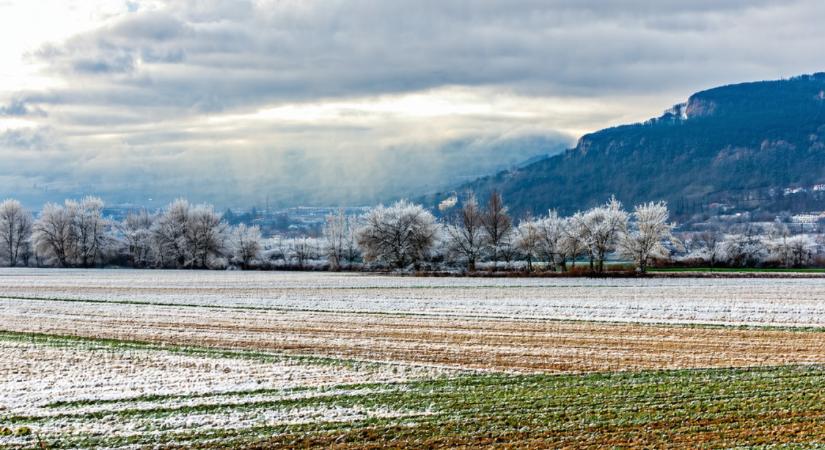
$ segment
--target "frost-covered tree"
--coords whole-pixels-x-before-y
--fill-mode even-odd
[[[349,216],[347,219],[347,225],[344,237],[344,251],[343,255],[348,267],[351,268],[356,261],[358,261],[361,256],[360,248],[359,248],[357,240],[358,232],[361,226],[360,218],[356,216]]]
[[[490,195],[487,205],[482,214],[482,223],[486,233],[487,246],[490,254],[490,258],[493,264],[493,270],[496,270],[497,264],[503,252],[507,252],[508,256],[511,256],[512,242],[511,238],[512,236],[513,224],[501,195],[498,191],[493,191]]]
[[[632,259],[636,265],[639,272],[646,273],[649,262],[654,257],[664,257],[668,255],[668,249],[662,244],[666,241],[675,242],[672,231],[676,224],[669,222],[669,214],[666,202],[651,202],[636,206],[632,214],[632,218],[620,235],[619,240],[619,251],[624,257]]]
[[[90,267],[96,265],[104,256],[110,245],[108,230],[110,223],[102,215],[104,203],[99,197],[87,196],[77,202],[70,200],[66,201],[66,209],[72,213],[72,231],[71,235],[75,241],[74,246],[76,263],[82,267]]]
[[[154,244],[154,253],[156,257],[156,264],[160,267],[174,267],[181,268],[186,267],[192,258],[187,239],[191,205],[184,199],[177,199],[168,205],[161,213],[151,228]]]
[[[764,261],[767,255],[767,249],[762,236],[756,232],[755,228],[751,226],[747,226],[743,232],[731,234],[725,237],[722,246],[725,259],[729,265],[735,266],[752,267],[759,265]]]
[[[785,263],[792,267],[803,267],[809,264],[815,255],[816,249],[816,243],[809,235],[797,235],[788,239],[788,243],[790,258],[791,259]]]
[[[42,210],[39,217],[33,226],[32,241],[38,258],[61,267],[68,267],[74,254],[73,217],[75,212],[64,206],[53,203],[47,203]]]
[[[582,214],[578,213],[575,215],[564,219],[562,230],[562,240],[560,245],[566,255],[566,259],[561,259],[562,269],[566,271],[566,260],[569,259],[572,267],[575,267],[576,259],[585,254],[589,254],[589,244],[586,239],[585,233],[581,229],[579,216]]]
[[[541,248],[541,235],[539,226],[537,222],[529,219],[527,219],[520,222],[516,230],[516,235],[515,246],[521,255],[525,258],[527,265],[527,271],[533,271],[533,261],[536,260]]]
[[[11,199],[6,199],[0,205],[0,251],[7,265],[11,267],[16,266],[29,247],[33,220],[31,214],[23,208],[19,201]]]
[[[565,219],[559,216],[555,210],[550,210],[547,217],[539,219],[536,224],[538,229],[539,237],[539,244],[540,252],[544,257],[548,263],[550,270],[555,270],[559,264],[564,270],[566,266],[566,261],[569,256],[567,246],[565,228],[567,224]]]
[[[202,204],[190,209],[186,237],[186,241],[188,248],[188,253],[192,256],[191,265],[197,268],[209,268],[217,264],[226,255],[226,244],[228,225],[222,221],[221,215],[215,212],[212,205]]]
[[[124,253],[130,264],[134,267],[147,267],[152,263],[153,257],[152,226],[156,218],[145,210],[128,213],[125,219],[117,225],[118,230],[122,240],[122,248]]]
[[[720,260],[724,259],[723,234],[716,230],[706,230],[694,235],[694,240],[695,247],[688,256],[706,261],[712,269]]]
[[[590,248],[584,238],[584,234],[579,230],[576,217],[566,217],[562,219],[561,228],[561,239],[558,244],[558,249],[560,254],[559,263],[563,271],[567,271],[567,260],[572,267],[576,267],[576,259],[585,254],[587,254]]]
[[[465,200],[460,210],[449,224],[445,228],[447,239],[448,252],[459,257],[466,262],[468,271],[475,271],[477,261],[481,256],[485,246],[485,237],[481,211],[474,195],[469,194]]]
[[[304,269],[308,267],[311,262],[321,259],[321,250],[322,244],[318,239],[309,237],[299,237],[291,240],[288,251],[288,258],[293,261],[298,268]]]
[[[232,230],[230,240],[230,245],[232,252],[233,259],[239,263],[243,269],[248,269],[254,261],[258,259],[260,255],[262,247],[262,241],[260,228],[256,225],[251,227],[241,223]]]
[[[509,265],[518,257],[518,250],[516,247],[516,243],[518,235],[517,230],[511,227],[508,232],[502,235],[498,246],[498,253],[501,261]],[[495,264],[493,268],[495,269]]]
[[[341,269],[346,255],[347,246],[348,228],[350,223],[343,209],[339,209],[335,214],[326,215],[324,226],[322,231],[323,241],[323,248],[331,269],[336,271]]]
[[[358,218],[354,216],[350,216],[346,215],[343,209],[339,209],[335,214],[328,215],[325,219],[325,223],[322,231],[323,239],[323,248],[329,263],[332,270],[340,270],[345,264],[350,267],[357,260],[359,253],[357,242],[357,231],[359,227]]]
[[[809,235],[803,235],[787,236],[784,235],[774,238],[767,244],[771,259],[777,263],[786,267],[803,267],[809,263],[813,258],[816,250],[816,242]]]
[[[373,209],[364,217],[363,226],[359,229],[357,239],[363,254],[365,261],[385,264],[399,269],[412,265],[417,268],[428,255],[435,245],[438,234],[438,225],[434,216],[422,207],[402,200],[388,207],[380,206]]]
[[[263,263],[271,266],[275,266],[281,264],[286,264],[288,258],[287,249],[287,244],[282,236],[274,236],[262,241],[261,259]]]
[[[615,250],[621,233],[626,227],[628,217],[621,204],[614,196],[605,205],[593,208],[584,213],[574,215],[575,227],[581,240],[588,244],[591,269],[600,273],[604,271],[604,262],[607,255]]]
[[[184,199],[177,199],[167,206],[154,222],[152,228],[153,246],[157,265],[161,267],[200,268],[221,267],[225,262],[224,258],[227,254],[226,244],[228,236],[228,226],[210,204],[192,206]]]

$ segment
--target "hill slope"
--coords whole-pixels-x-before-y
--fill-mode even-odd
[[[682,219],[717,208],[758,212],[798,211],[825,208],[825,192],[813,186],[825,182],[825,72],[786,80],[747,83],[720,87],[696,93],[684,104],[676,105],[660,117],[644,123],[614,127],[583,136],[575,147],[561,154],[540,160],[517,170],[503,172],[462,185],[456,192],[473,191],[483,195],[494,188],[501,191],[514,214],[542,213],[551,208],[568,213],[603,202],[611,193],[627,204],[660,199],[668,201],[676,216]],[[451,194],[441,192],[427,200],[435,202]]]

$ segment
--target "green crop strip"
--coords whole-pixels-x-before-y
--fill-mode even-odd
[[[88,421],[149,419],[208,412],[228,413],[281,410],[339,408],[400,411],[409,417],[374,418],[349,422],[324,422],[231,429],[211,429],[194,432],[163,430],[119,439],[94,436],[48,436],[49,447],[145,445],[180,445],[186,447],[287,447],[294,445],[324,448],[332,443],[349,443],[352,447],[452,445],[481,446],[509,442],[517,446],[539,441],[544,446],[582,445],[658,446],[677,438],[684,446],[743,446],[769,444],[768,437],[790,444],[816,445],[825,443],[825,371],[824,365],[765,368],[663,371],[577,375],[469,375],[453,378],[403,383],[395,386],[371,385],[379,391],[230,405],[208,405],[147,411],[125,410],[87,415]]]

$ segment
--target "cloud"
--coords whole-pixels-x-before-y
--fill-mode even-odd
[[[0,104],[0,117],[14,117],[37,116],[46,116],[45,111],[37,107],[33,107],[18,99],[12,99],[7,105]]]
[[[579,0],[448,1],[444,0],[335,0],[180,1],[128,1],[91,29],[29,51],[28,61],[54,82],[41,89],[22,90],[0,101],[0,116],[23,116],[50,131],[41,145],[62,156],[69,168],[58,171],[62,187],[74,191],[94,180],[97,192],[118,201],[144,189],[158,199],[197,194],[227,203],[260,201],[264,189],[288,199],[316,202],[370,202],[384,195],[416,194],[437,184],[436,178],[408,178],[410,166],[447,182],[474,174],[455,171],[465,166],[481,172],[513,164],[509,154],[533,157],[537,141],[551,150],[586,131],[652,116],[695,91],[720,84],[793,75],[823,69],[819,48],[825,40],[825,5],[813,0],[793,0],[779,4],[765,0],[622,2]],[[500,149],[484,156],[502,155],[497,164],[469,165],[480,147]],[[428,165],[450,170],[427,170]]]

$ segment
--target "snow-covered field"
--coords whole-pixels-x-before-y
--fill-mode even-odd
[[[825,278],[753,279],[424,278],[325,273],[0,269],[0,446],[33,446],[38,438],[59,439],[66,446],[130,446],[154,436],[165,436],[161,442],[200,437],[220,440],[234,433],[273,433],[282,427],[421,417],[431,413],[425,408],[388,407],[346,400],[404,388],[399,382],[457,376],[467,371],[570,372],[805,364],[825,363],[825,347],[819,327],[825,327]],[[746,330],[726,325],[750,325]]]
[[[807,326],[825,326],[825,278],[740,278],[717,279],[705,278],[603,279],[573,278],[424,278],[325,273],[96,270],[56,270],[0,269],[0,296],[7,298],[79,300],[166,305],[192,305],[300,311],[331,311],[491,317],[522,319],[564,319],[605,321]]]
[[[425,412],[350,407],[304,406],[299,402],[320,398],[364,395],[393,388],[392,383],[443,376],[457,373],[442,369],[393,364],[345,363],[322,359],[293,358],[269,353],[227,352],[47,337],[0,334],[0,430],[6,425],[12,432],[27,428],[44,437],[59,436],[64,439],[100,434],[121,438],[149,433],[219,429],[226,430],[312,422],[349,421],[380,417],[397,417]],[[0,436],[0,445],[32,445],[34,436]],[[360,386],[366,383],[386,384],[386,388]]]

